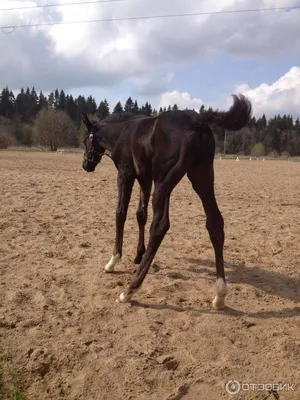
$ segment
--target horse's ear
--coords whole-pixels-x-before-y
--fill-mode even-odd
[[[82,112],[82,114],[81,112],[82,120],[89,131],[91,129],[92,125],[92,124],[89,119],[86,113]]]

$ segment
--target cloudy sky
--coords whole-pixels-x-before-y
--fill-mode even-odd
[[[175,103],[180,107],[200,108],[202,104],[223,108],[231,103],[231,93],[241,92],[249,96],[253,103],[254,114],[259,116],[264,112],[269,116],[279,113],[291,113],[296,117],[300,116],[300,9],[288,11],[268,11],[146,19],[141,19],[19,28],[0,30],[0,86],[17,91],[22,87],[32,86],[47,93],[57,88],[73,94],[93,95],[98,102],[106,97],[112,108],[118,100],[124,102],[130,95],[140,103],[148,101],[156,108]],[[300,0],[109,0],[87,4],[90,0],[0,0],[0,27],[102,19],[115,19],[188,13],[197,13],[277,7],[300,6]],[[55,4],[61,6],[38,8],[33,6]],[[80,1],[86,4],[76,5],[69,4]],[[8,8],[20,9],[3,11]]]

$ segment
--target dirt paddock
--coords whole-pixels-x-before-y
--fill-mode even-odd
[[[86,174],[81,167],[82,155],[15,152],[0,152],[0,365],[0,399],[19,389],[16,399],[153,400],[285,399],[300,400],[300,163],[279,161],[258,162],[222,160],[215,160],[215,179],[217,200],[225,221],[225,248],[226,274],[230,285],[226,310],[216,312],[210,307],[215,291],[214,255],[205,226],[205,218],[201,203],[185,177],[176,188],[171,197],[170,214],[171,228],[164,240],[142,288],[130,305],[119,304],[114,301],[130,280],[135,268],[133,263],[138,235],[135,213],[138,201],[138,186],[135,185],[125,228],[124,255],[114,274],[105,274],[103,268],[111,256],[115,234],[116,171],[111,160],[105,157],[94,174]],[[242,388],[237,395],[230,395],[225,388],[227,380],[237,380]],[[146,239],[152,214],[150,205]],[[277,393],[266,391],[273,383]]]

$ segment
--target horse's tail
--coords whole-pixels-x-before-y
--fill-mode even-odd
[[[209,124],[215,124],[221,126],[226,129],[236,131],[242,128],[247,125],[250,120],[252,112],[252,107],[251,103],[244,95],[240,94],[241,95],[233,95],[234,103],[228,111],[220,111],[218,110],[214,111],[210,109],[202,111],[199,115],[198,124],[202,125]]]

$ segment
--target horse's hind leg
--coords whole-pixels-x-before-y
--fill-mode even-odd
[[[136,214],[136,216],[139,228],[139,236],[137,248],[137,253],[134,262],[139,265],[145,252],[145,248],[144,237],[145,227],[147,220],[147,212],[148,206],[152,185],[152,177],[151,177],[147,179],[139,179],[140,187],[140,198],[138,208]]]
[[[134,180],[133,176],[128,176],[121,172],[118,175],[118,203],[116,213],[116,232],[115,243],[112,257],[105,267],[105,272],[113,272],[115,266],[122,256],[123,239],[124,227],[127,216],[128,206],[130,201]]]
[[[209,233],[211,241],[213,245],[215,254],[217,280],[216,281],[216,295],[212,304],[215,309],[220,309],[224,307],[225,303],[225,297],[228,291],[225,277],[223,256],[224,236],[224,222],[216,201],[214,190],[214,176],[213,163],[204,167],[205,166],[199,166],[196,168],[190,170],[187,175],[192,184],[193,188],[199,196],[202,202],[206,217],[206,227]]]

